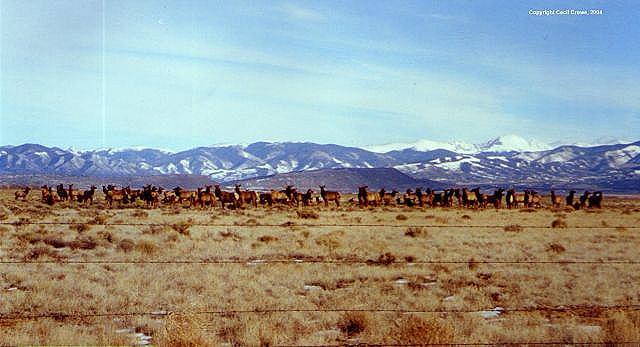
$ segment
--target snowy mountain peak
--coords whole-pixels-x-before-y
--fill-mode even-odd
[[[481,152],[509,152],[513,151],[518,152],[530,152],[548,150],[552,148],[549,145],[535,140],[527,139],[517,135],[509,134],[511,135],[505,135],[498,137],[478,146]]]
[[[411,143],[397,143],[365,147],[367,150],[378,153],[387,153],[391,151],[399,151],[409,149],[424,152],[441,149],[463,154],[476,154],[482,152],[519,152],[547,150],[551,148],[549,145],[532,139],[526,139],[517,135],[504,135],[480,144],[474,144],[456,141],[445,142],[441,142],[424,139]]]

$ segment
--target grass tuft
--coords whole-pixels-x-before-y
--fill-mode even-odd
[[[553,228],[567,228],[567,223],[565,220],[561,219],[556,219],[552,221],[551,226]]]

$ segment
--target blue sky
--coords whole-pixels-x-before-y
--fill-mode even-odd
[[[640,3],[633,1],[268,1],[24,1],[0,0],[0,144],[36,143],[83,148],[141,146],[181,149],[218,143],[248,143],[260,140],[335,143],[355,146],[426,139],[480,142],[508,132],[544,141],[571,140],[582,141],[605,136],[637,138],[640,133],[640,23]],[[530,16],[529,9],[573,9],[603,9],[601,16]]]

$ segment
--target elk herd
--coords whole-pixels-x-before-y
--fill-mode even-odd
[[[482,193],[479,187],[474,189],[462,188],[444,189],[441,193],[428,188],[424,192],[422,188],[408,189],[401,195],[396,189],[389,193],[383,188],[378,192],[368,190],[368,186],[362,186],[358,188],[357,203],[360,206],[400,205],[426,207],[451,207],[456,206],[466,208],[485,208],[492,206],[499,210],[503,205],[503,201],[508,209],[521,207],[534,208],[542,207],[542,196],[533,190],[525,190],[517,193],[514,188],[506,190],[500,187],[491,193]],[[600,208],[604,194],[600,191],[591,193],[587,191],[580,197],[579,202],[574,202],[574,196],[576,192],[572,190],[566,198],[566,205],[578,209],[588,207]],[[560,207],[561,200],[552,189],[550,197],[552,207]],[[352,202],[356,202],[355,197]]]
[[[252,190],[243,190],[239,184],[232,190],[224,190],[218,185],[207,185],[192,191],[179,187],[169,190],[151,185],[147,185],[139,189],[133,189],[129,186],[119,188],[113,185],[101,186],[105,201],[109,207],[130,205],[140,201],[150,208],[155,208],[163,205],[195,207],[205,209],[217,207],[235,209],[250,206],[282,204],[288,206],[301,206],[321,205],[328,206],[331,202],[340,207],[341,199],[341,192],[328,190],[324,185],[319,185],[319,195],[312,189],[301,192],[289,184],[281,190],[272,190],[260,192]],[[427,188],[408,189],[402,194],[395,189],[388,193],[384,188],[379,191],[369,191],[367,186],[360,186],[356,197],[352,198],[348,201],[361,207],[400,205],[422,207],[438,207],[485,208],[489,207],[502,208],[503,204],[509,209],[522,207],[533,208],[544,206],[542,196],[534,190],[515,191],[515,189],[506,189],[499,188],[484,194],[480,188],[454,188],[437,191]],[[62,183],[55,187],[46,185],[40,186],[42,202],[52,205],[62,201],[73,201],[92,205],[97,187],[93,185],[88,190],[77,190],[70,183],[66,189]],[[564,204],[577,209],[590,207],[601,208],[603,196],[602,191],[592,192],[586,191],[581,195],[576,197],[576,191],[572,190],[565,197],[556,195],[555,190],[550,190],[550,206],[557,208]],[[15,192],[15,200],[26,200],[31,188],[27,187]]]

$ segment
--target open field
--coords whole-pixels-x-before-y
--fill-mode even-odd
[[[640,342],[640,227],[640,200],[632,197],[604,198],[604,209],[582,210],[562,209],[466,210],[455,208],[429,208],[385,207],[362,209],[351,205],[303,208],[273,207],[230,211],[177,208],[105,208],[101,193],[92,207],[65,202],[50,206],[41,203],[39,194],[31,194],[28,201],[13,201],[13,190],[1,190],[0,201],[0,341],[4,344],[129,344],[147,341],[162,345],[300,345],[547,342],[570,343]]]

